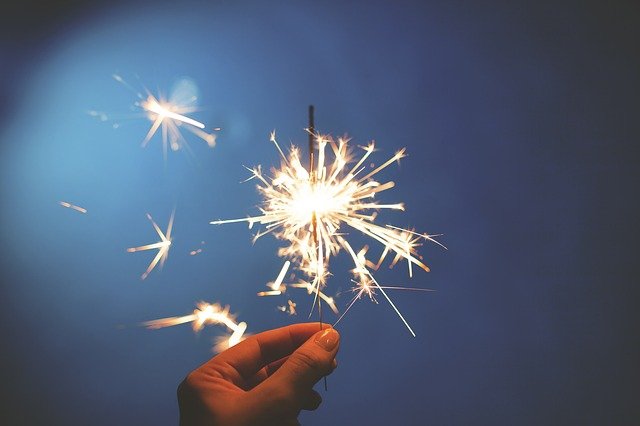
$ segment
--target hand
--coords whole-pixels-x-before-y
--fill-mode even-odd
[[[321,397],[313,388],[314,384],[334,370],[337,364],[335,358],[339,348],[339,333],[326,324],[320,332],[318,322],[293,325],[268,331],[252,336],[214,357],[188,375],[178,388],[181,426],[204,425],[298,425],[297,416],[301,410],[315,410],[321,404]]]

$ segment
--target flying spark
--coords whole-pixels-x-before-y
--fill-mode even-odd
[[[200,247],[192,250],[188,253],[192,256],[194,256],[199,254],[204,250]],[[205,241],[201,241],[201,246],[203,246],[205,245]]]
[[[60,201],[59,204],[64,207],[66,208],[70,208],[71,209],[79,212],[85,214],[87,213],[87,210],[84,208],[64,201]]]
[[[296,287],[307,288],[310,294],[314,294],[314,304],[324,299],[321,294],[329,275],[329,259],[343,250],[350,254],[354,267],[353,272],[357,287],[373,286],[382,294],[411,333],[415,334],[404,317],[372,275],[372,270],[378,269],[388,255],[393,255],[390,268],[401,260],[407,261],[410,278],[413,274],[414,265],[428,272],[429,268],[423,263],[416,251],[422,240],[434,241],[432,235],[418,234],[413,231],[388,225],[382,226],[375,223],[378,212],[382,210],[404,210],[403,203],[381,204],[374,200],[377,195],[395,186],[393,181],[381,183],[373,178],[387,167],[405,156],[405,148],[399,151],[385,162],[367,174],[365,164],[375,149],[374,141],[361,149],[365,152],[355,162],[346,137],[336,139],[323,135],[313,135],[318,149],[317,160],[312,170],[305,169],[301,162],[299,148],[292,146],[287,156],[283,153],[272,131],[270,138],[281,156],[281,168],[272,170],[271,176],[265,177],[260,166],[251,169],[251,178],[258,181],[257,188],[263,199],[259,215],[240,219],[211,221],[211,225],[246,221],[251,229],[257,222],[265,227],[254,236],[254,241],[266,234],[271,233],[286,244],[278,250],[278,255],[293,260],[297,268],[309,278],[309,282],[290,285]],[[358,231],[382,245],[383,250],[377,263],[365,259],[366,248],[357,254],[347,239],[347,229]],[[273,287],[272,292],[283,291]]]
[[[230,313],[230,306],[223,307],[219,304],[210,304],[204,301],[197,303],[195,311],[191,314],[178,317],[170,317],[143,322],[142,324],[150,329],[158,329],[188,323],[192,323],[193,331],[198,332],[207,325],[222,325],[226,326],[230,333],[228,338],[224,337],[220,339],[214,348],[215,351],[220,352],[234,346],[246,337],[244,334],[247,328],[247,322],[237,322],[235,316]]]
[[[167,258],[171,244],[171,234],[175,213],[175,209],[171,215],[165,234],[162,231],[152,218],[150,214],[147,213],[147,217],[151,222],[153,226],[160,238],[158,242],[138,247],[128,248],[126,252],[133,252],[158,249],[158,252],[149,265],[146,271],[142,274],[141,279],[144,280],[159,262],[161,267],[163,266]]]
[[[326,295],[323,291],[318,288],[316,288],[310,283],[305,281],[289,284],[283,284],[284,278],[290,266],[290,261],[286,260],[283,266],[275,281],[267,284],[267,286],[271,290],[259,292],[256,294],[261,297],[268,296],[276,296],[284,294],[288,287],[306,289],[308,294],[313,294],[313,292],[317,292],[318,297],[327,304],[336,315],[339,314],[337,307],[333,298]],[[289,307],[289,311],[293,310],[295,315],[295,303],[292,310],[290,305]],[[279,309],[284,312],[287,311],[286,306],[285,309]]]
[[[113,78],[133,92],[138,99],[134,104],[152,124],[142,142],[144,148],[159,130],[162,136],[163,154],[166,161],[168,148],[176,152],[182,148],[190,149],[180,129],[186,129],[207,143],[208,147],[214,147],[216,143],[216,134],[207,132],[205,124],[186,115],[197,111],[197,89],[194,83],[187,79],[180,80],[175,86],[168,99],[160,94],[156,96],[145,88],[141,91],[136,90],[119,75],[114,74]],[[89,114],[103,121],[107,121],[111,118],[109,114],[99,111],[89,111]],[[220,131],[219,126],[212,131]]]
[[[296,303],[289,299],[288,301],[287,299],[287,305],[280,306],[276,307],[282,312],[286,312],[291,316],[297,315],[296,307],[297,305]]]

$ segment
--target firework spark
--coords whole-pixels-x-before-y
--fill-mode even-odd
[[[283,153],[272,131],[270,138],[281,156],[281,168],[272,170],[271,176],[265,178],[260,166],[250,169],[252,174],[250,179],[258,179],[257,188],[263,198],[260,215],[239,219],[211,221],[211,225],[238,222],[248,222],[250,228],[257,223],[265,227],[254,236],[254,241],[264,235],[270,233],[287,244],[278,250],[279,256],[291,259],[299,270],[309,278],[308,283],[299,283],[291,286],[307,288],[310,294],[314,294],[314,304],[323,300],[320,290],[325,287],[329,272],[329,259],[343,250],[349,253],[354,265],[353,271],[357,287],[375,287],[383,295],[411,333],[415,334],[404,317],[372,275],[372,270],[376,270],[388,255],[394,255],[390,267],[402,260],[407,260],[409,276],[413,276],[413,264],[428,272],[428,268],[417,253],[417,248],[422,240],[434,241],[432,235],[422,234],[388,225],[382,226],[375,223],[379,210],[404,210],[403,203],[387,204],[378,203],[374,198],[379,194],[394,187],[394,181],[380,183],[373,178],[387,167],[405,156],[405,149],[401,150],[379,166],[367,173],[365,163],[375,150],[374,141],[362,148],[364,152],[356,162],[349,147],[347,138],[334,139],[325,135],[314,135],[318,150],[317,159],[311,171],[302,166],[299,149],[292,145],[288,156]],[[346,231],[351,228],[382,244],[383,250],[377,264],[365,259],[366,248],[357,254],[348,240]],[[334,160],[327,161],[331,154]],[[273,288],[274,292],[282,290]]]
[[[64,201],[60,201],[59,204],[64,207],[67,208],[77,211],[81,213],[86,214],[87,213],[87,209]]]
[[[163,266],[167,258],[171,244],[171,234],[175,213],[175,209],[171,214],[166,232],[164,234],[162,231],[152,218],[150,214],[147,213],[147,217],[151,222],[160,239],[158,242],[142,246],[130,248],[127,248],[127,252],[133,252],[158,249],[158,252],[149,265],[146,271],[142,274],[141,279],[144,280],[159,262],[161,267]]]
[[[271,290],[259,292],[256,294],[261,297],[268,296],[275,296],[284,294],[288,287],[306,289],[308,294],[312,294],[317,291],[317,296],[329,306],[336,315],[339,314],[337,307],[333,298],[328,296],[321,290],[310,283],[305,281],[300,281],[296,283],[288,284],[283,283],[286,274],[290,266],[291,261],[285,261],[282,268],[275,281],[267,284],[267,286]],[[294,305],[289,304],[289,312],[294,312],[291,315],[295,314],[295,302]],[[288,310],[286,306],[284,310],[282,306],[278,308],[284,312]]]
[[[170,317],[143,322],[142,324],[150,329],[158,329],[188,323],[192,323],[193,331],[198,332],[207,325],[224,325],[231,333],[228,338],[224,337],[220,339],[213,350],[220,352],[233,346],[241,341],[245,338],[244,334],[247,328],[247,322],[237,322],[235,316],[230,313],[230,306],[223,307],[219,304],[211,304],[202,301],[198,303],[196,308],[192,314],[178,317]]]
[[[259,292],[257,296],[270,296],[281,295],[286,291],[286,287],[283,283],[284,278],[290,266],[290,261],[285,261],[282,268],[275,281],[267,284],[270,289],[269,291]]]
[[[195,256],[201,253],[202,253],[203,250],[202,247],[201,247],[194,249],[189,252],[189,253],[191,256]],[[204,246],[205,245],[205,241],[201,241],[201,246]]]
[[[289,299],[287,301],[287,305],[279,306],[276,308],[282,312],[286,312],[287,313],[291,316],[297,315],[296,307],[297,305],[296,303]]]
[[[160,94],[154,95],[146,88],[141,91],[136,90],[133,86],[127,83],[120,75],[114,74],[113,78],[133,92],[138,100],[133,104],[152,124],[142,142],[144,148],[159,130],[162,136],[163,155],[166,161],[168,148],[175,151],[185,148],[189,150],[189,146],[180,129],[186,129],[207,143],[208,147],[214,147],[216,143],[216,134],[207,132],[205,124],[186,115],[197,111],[197,90],[191,80],[180,80],[168,99]],[[95,111],[89,111],[89,114],[103,121],[109,120],[111,116],[105,112]],[[213,131],[221,130],[217,127]]]

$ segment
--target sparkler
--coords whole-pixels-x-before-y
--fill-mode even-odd
[[[81,213],[86,214],[87,213],[87,209],[64,201],[60,201],[59,204],[64,207],[67,208],[77,211]]]
[[[378,173],[405,156],[405,148],[399,151],[375,169],[367,173],[365,163],[376,149],[374,141],[361,148],[364,152],[352,167],[354,156],[348,145],[349,138],[337,138],[309,131],[318,147],[317,162],[310,161],[309,171],[301,163],[299,149],[293,145],[286,156],[276,140],[275,132],[271,132],[270,139],[280,154],[281,164],[280,169],[273,169],[271,176],[265,177],[259,165],[251,170],[251,178],[258,181],[257,188],[263,199],[260,209],[260,215],[237,219],[212,221],[211,224],[224,224],[238,222],[247,222],[250,229],[257,223],[265,227],[254,236],[254,241],[262,236],[271,233],[286,244],[278,250],[278,255],[294,261],[297,268],[310,279],[307,283],[314,295],[314,303],[321,303],[320,291],[325,287],[328,276],[329,260],[343,250],[350,254],[354,267],[352,271],[357,288],[379,290],[413,336],[416,336],[404,317],[371,272],[379,267],[389,255],[393,255],[390,267],[402,260],[407,261],[410,278],[413,274],[413,265],[429,272],[428,268],[416,252],[422,240],[434,241],[435,235],[419,234],[413,231],[389,225],[378,225],[375,221],[380,210],[404,210],[403,203],[381,204],[374,200],[377,195],[395,186],[393,181],[381,183],[374,179]],[[356,230],[382,245],[383,250],[377,264],[365,259],[366,249],[357,254],[347,239],[347,229]]]
[[[130,248],[127,248],[127,252],[133,252],[158,249],[158,252],[149,265],[146,271],[142,274],[141,279],[144,280],[159,262],[161,267],[163,266],[167,258],[171,244],[171,235],[175,212],[175,208],[170,217],[166,232],[164,234],[148,212],[147,217],[151,222],[153,226],[160,238],[158,242],[142,246]]]
[[[247,328],[247,322],[237,322],[235,316],[230,313],[230,308],[228,305],[223,307],[218,303],[212,304],[202,301],[197,304],[195,309],[192,314],[178,317],[170,317],[143,322],[142,324],[150,329],[157,329],[174,326],[187,323],[192,323],[193,331],[198,332],[207,325],[216,325],[220,324],[226,326],[231,333],[228,338],[222,337],[215,346],[214,350],[219,352],[227,349],[245,339],[244,334]]]
[[[205,131],[206,125],[186,115],[198,110],[196,104],[197,98],[195,86],[189,80],[182,80],[168,99],[159,94],[155,95],[145,88],[141,91],[136,90],[119,75],[114,74],[113,78],[136,94],[137,100],[133,105],[142,110],[143,114],[150,120],[152,124],[142,142],[142,147],[146,147],[149,142],[160,129],[162,137],[163,155],[166,161],[167,152],[169,147],[175,152],[183,147],[190,149],[187,143],[180,130],[186,129],[207,143],[209,147],[214,147],[216,143],[216,134]],[[89,114],[105,121],[109,119],[109,114],[98,111],[89,111]],[[220,127],[215,127],[213,131],[219,131]]]

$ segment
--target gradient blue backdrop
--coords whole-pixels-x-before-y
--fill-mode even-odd
[[[386,221],[433,233],[442,232],[448,252],[429,244],[421,250],[432,273],[418,272],[410,284],[438,290],[432,294],[401,293],[392,295],[418,335],[412,338],[387,304],[357,304],[339,327],[343,337],[339,368],[331,377],[321,410],[300,417],[307,425],[536,424],[632,424],[637,418],[638,355],[636,274],[637,190],[633,184],[637,166],[638,68],[636,9],[622,5],[596,9],[564,3],[551,5],[396,2],[281,2],[154,2],[99,8],[62,22],[50,38],[23,54],[18,44],[3,43],[4,93],[0,165],[2,203],[1,302],[3,413],[7,424],[176,424],[176,387],[184,376],[210,356],[211,340],[221,331],[213,326],[195,336],[187,325],[153,332],[136,326],[140,321],[187,313],[199,299],[230,304],[252,333],[305,319],[276,312],[276,300],[254,296],[279,271],[278,243],[268,236],[251,245],[251,232],[244,225],[210,226],[209,220],[253,214],[259,199],[242,166],[278,162],[267,133],[276,128],[282,142],[305,142],[306,105],[316,104],[318,129],[338,135],[348,133],[358,143],[379,142],[378,163],[405,145],[410,156],[384,173],[398,184],[383,200],[406,202],[407,212],[383,215]],[[203,110],[195,115],[211,127],[223,127],[215,150],[189,136],[195,157],[173,152],[164,166],[158,138],[143,150],[139,145],[150,123],[124,120],[117,129],[86,115],[90,109],[127,113],[133,95],[110,78],[115,71],[154,90],[169,87],[184,75],[198,82]],[[139,281],[152,253],[127,254],[124,248],[152,241],[155,235],[144,215],[149,211],[164,228],[174,204],[177,208],[172,250],[165,268]],[[329,287],[336,291],[347,288],[347,260],[341,258]],[[378,275],[389,284],[408,283],[405,265]],[[56,205],[60,199],[78,203],[90,211],[85,216]],[[205,240],[200,256],[188,255]]]

